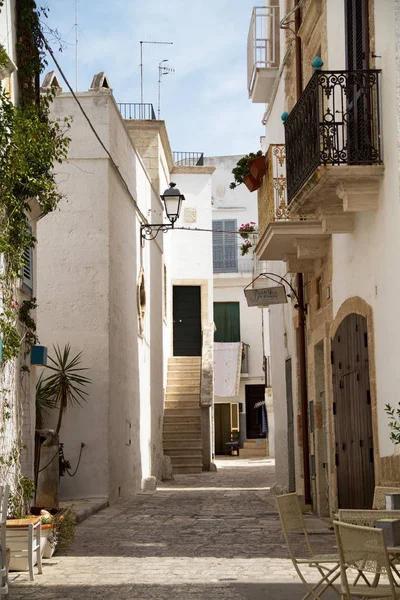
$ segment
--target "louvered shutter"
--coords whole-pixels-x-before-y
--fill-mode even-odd
[[[24,262],[22,276],[22,290],[29,295],[33,295],[33,248],[29,247],[24,250]]]
[[[228,232],[233,232],[237,231],[237,221],[233,219],[231,220],[223,220],[213,221],[213,268],[214,272],[238,272],[238,247],[237,236]]]

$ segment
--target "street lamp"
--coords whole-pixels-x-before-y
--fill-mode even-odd
[[[151,240],[155,239],[160,231],[167,233],[169,229],[173,229],[175,223],[180,215],[182,201],[186,199],[183,194],[181,194],[175,183],[171,182],[170,187],[166,190],[160,196],[164,204],[166,214],[170,223],[152,224],[145,224],[141,225],[141,236],[142,242],[145,240]]]

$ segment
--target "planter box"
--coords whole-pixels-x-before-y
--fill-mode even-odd
[[[243,181],[246,186],[250,192],[256,191],[260,186],[261,185],[261,181],[256,179],[251,173],[245,176]]]
[[[259,156],[252,160],[249,164],[249,166],[250,172],[256,180],[262,178],[266,172],[267,169],[265,156]]]
[[[45,524],[41,526],[41,554],[43,558],[51,558],[55,552],[56,544],[50,541],[52,539],[53,529],[53,524]]]
[[[10,549],[10,558],[9,571],[29,571],[31,576],[31,580],[33,580],[33,567],[38,563],[38,572],[41,573],[41,557],[38,551],[40,544],[40,517],[35,517],[31,519],[15,519],[7,520],[6,525],[6,541],[7,545]]]

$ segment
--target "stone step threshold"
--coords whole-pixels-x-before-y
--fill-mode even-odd
[[[102,497],[100,498],[76,499],[61,500],[59,503],[59,508],[71,508],[76,517],[76,522],[79,523],[83,521],[92,515],[103,509],[107,508],[109,505],[107,498]]]

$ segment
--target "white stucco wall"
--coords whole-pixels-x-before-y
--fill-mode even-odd
[[[396,100],[396,46],[400,41],[395,35],[395,16],[394,3],[383,0],[374,0],[375,35],[375,53],[383,58],[376,59],[376,67],[382,69],[381,93],[382,137],[385,172],[380,191],[379,210],[355,215],[355,228],[353,233],[333,236],[333,295],[334,317],[344,301],[351,296],[359,296],[372,306],[374,318],[379,446],[381,456],[392,455],[394,448],[390,440],[384,408],[385,403],[397,404],[397,393],[400,383],[400,378],[397,366],[400,359],[400,331],[396,318],[400,285],[397,274],[400,255],[398,225],[400,218],[398,171],[399,136],[397,135],[399,118]],[[336,33],[332,30],[332,48],[336,43]]]
[[[41,342],[47,345],[71,343],[73,353],[83,350],[83,364],[91,369],[88,373],[93,382],[89,390],[88,402],[81,407],[68,409],[61,431],[61,441],[65,441],[65,455],[75,466],[81,440],[86,444],[79,471],[74,479],[63,477],[61,491],[64,497],[108,496],[111,502],[121,499],[139,489],[143,477],[158,473],[161,453],[161,421],[163,401],[163,382],[162,361],[163,353],[161,317],[162,280],[161,273],[162,253],[159,245],[147,242],[142,249],[140,242],[139,225],[133,199],[137,200],[144,215],[160,206],[160,201],[129,138],[112,96],[106,91],[80,95],[80,99],[104,143],[109,149],[131,191],[131,197],[81,115],[70,94],[56,98],[55,109],[56,115],[74,114],[69,161],[58,168],[62,192],[66,194],[58,211],[40,222],[39,238],[41,242],[39,250],[40,272],[38,284],[39,313],[38,326]],[[144,271],[147,302],[143,332],[138,332],[137,283],[141,267]]]

